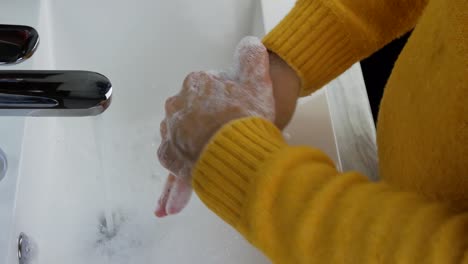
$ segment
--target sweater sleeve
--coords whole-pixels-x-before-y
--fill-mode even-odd
[[[468,212],[453,212],[447,205],[428,201],[414,193],[400,191],[384,182],[376,183],[370,182],[363,176],[355,172],[339,173],[329,158],[319,150],[306,147],[291,147],[286,144],[277,128],[269,122],[259,118],[247,118],[234,121],[224,126],[213,138],[203,152],[193,171],[193,186],[201,200],[212,210],[241,233],[244,237],[261,250],[275,263],[468,263]]]
[[[266,47],[277,54],[293,68],[302,80],[302,95],[307,95],[329,82],[347,69],[354,63],[370,55],[394,39],[402,35],[414,27],[426,4],[427,0],[391,0],[387,1],[377,0],[299,0],[290,12],[263,40]]]

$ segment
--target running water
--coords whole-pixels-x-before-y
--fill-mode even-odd
[[[108,238],[112,238],[116,233],[116,229],[114,216],[113,211],[113,203],[110,176],[108,170],[108,166],[106,158],[107,143],[105,135],[105,130],[104,119],[103,115],[99,115],[94,118],[94,135],[95,145],[97,150],[98,160],[98,168],[96,176],[98,186],[102,189],[102,196],[104,215],[104,221],[101,222],[101,228],[100,232]]]

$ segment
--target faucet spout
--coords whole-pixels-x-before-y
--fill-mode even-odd
[[[33,28],[28,26],[16,25],[0,25],[0,64],[15,64],[20,63],[26,60],[32,56],[36,50],[39,44],[39,35],[37,31]]]
[[[108,78],[98,73],[86,71],[28,71],[10,70],[8,71],[0,71],[0,116],[90,116],[97,115],[105,111],[110,104],[112,92],[112,85]]]

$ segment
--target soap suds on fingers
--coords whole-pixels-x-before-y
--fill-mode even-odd
[[[235,51],[233,66],[223,71],[203,71],[190,73],[184,80],[181,92],[167,101],[167,110],[165,128],[161,128],[166,134],[158,152],[161,163],[172,173],[169,177],[156,211],[157,217],[180,212],[188,202],[192,191],[190,185],[191,171],[205,145],[209,140],[224,124],[239,118],[251,116],[258,116],[274,122],[275,109],[272,84],[269,74],[269,59],[267,50],[258,38],[252,37],[246,37],[240,41]]]

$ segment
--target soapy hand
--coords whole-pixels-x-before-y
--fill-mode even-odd
[[[170,171],[162,194],[159,200],[155,215],[161,217],[180,212],[189,201],[191,194],[191,172],[203,149],[213,135],[225,124],[236,119],[249,116],[260,116],[273,122],[275,117],[275,109],[272,85],[269,72],[269,60],[267,50],[257,38],[251,37],[245,37],[237,46],[234,58],[234,65],[230,70],[222,72],[197,72],[189,74],[184,81],[182,89],[178,94],[167,99],[165,106],[166,116],[160,126],[162,141],[158,151],[158,157],[162,165]]]

